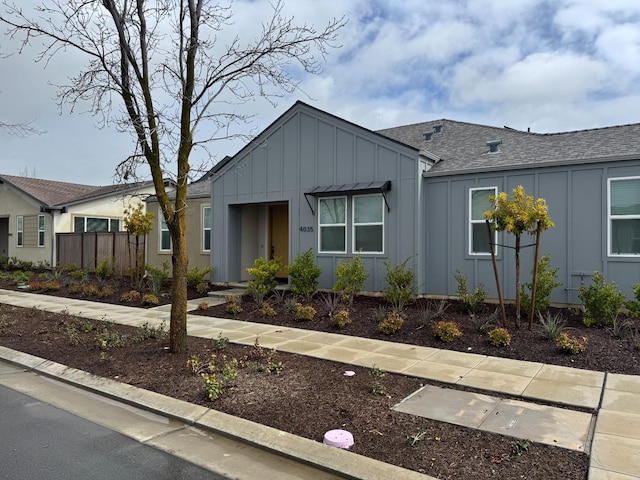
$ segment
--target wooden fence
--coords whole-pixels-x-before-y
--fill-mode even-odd
[[[139,265],[144,264],[145,237],[132,235],[127,232],[86,232],[84,233],[56,233],[56,265],[61,266],[73,264],[80,268],[92,271],[106,258],[109,262],[113,272],[122,275],[128,275],[136,265],[136,251]]]

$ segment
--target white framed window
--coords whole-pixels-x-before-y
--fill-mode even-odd
[[[17,234],[16,243],[17,247],[21,247],[23,246],[24,238],[24,217],[22,216],[17,216],[17,228],[16,230]]]
[[[74,232],[116,232],[120,230],[120,218],[74,216]]]
[[[169,230],[164,218],[164,216],[160,210],[158,217],[159,223],[159,250],[162,252],[168,252],[172,250],[171,238]]]
[[[205,252],[210,252],[211,248],[211,207],[207,206],[203,206],[202,211],[202,250]]]
[[[640,177],[608,178],[608,248],[610,256],[640,256]]]
[[[324,253],[346,253],[346,197],[328,197],[319,199],[319,213],[318,217],[319,237],[319,252]]]
[[[382,195],[371,195],[353,196],[352,208],[353,222],[352,247],[354,253],[384,253],[384,204]]]
[[[45,243],[45,216],[43,215],[39,215],[38,218],[38,247],[44,247]]]
[[[487,230],[484,213],[496,206],[491,202],[490,197],[497,195],[497,187],[483,187],[479,188],[469,188],[469,255],[491,255],[490,244],[490,237]],[[495,245],[497,242],[497,232],[494,232],[492,241]]]

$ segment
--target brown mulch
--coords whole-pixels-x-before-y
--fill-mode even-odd
[[[374,380],[369,369],[279,352],[271,359],[267,349],[229,344],[221,350],[217,340],[189,337],[189,351],[184,354],[167,353],[168,339],[157,332],[75,318],[67,315],[0,305],[0,344],[93,373],[225,412],[320,442],[326,430],[341,428],[352,432],[355,439],[354,452],[443,479],[586,479],[588,467],[588,455],[535,443],[519,455],[515,439],[391,411],[390,407],[428,382],[400,375],[388,374],[380,381],[385,394],[371,393]],[[424,322],[424,310],[435,305],[424,300],[406,308],[405,323],[395,335],[383,335],[377,331],[378,316],[385,303],[380,298],[358,297],[350,310],[353,323],[341,330],[330,324],[321,295],[311,302],[317,311],[314,321],[302,322],[286,311],[286,301],[270,302],[278,313],[273,317],[262,316],[253,302],[245,297],[242,314],[228,315],[224,306],[211,307],[194,313],[270,323],[442,348],[619,373],[640,374],[639,354],[631,337],[615,339],[610,328],[586,328],[581,325],[579,316],[564,312],[573,336],[588,337],[586,352],[573,356],[559,353],[550,341],[543,339],[538,326],[531,333],[525,328],[515,329],[509,325],[512,336],[511,346],[499,348],[489,345],[486,335],[477,332],[467,314],[453,303],[445,312],[445,319],[457,321],[463,332],[462,338],[447,345],[434,338],[429,324]],[[187,362],[195,356],[205,364],[213,354],[218,368],[230,359],[239,359],[238,376],[218,400],[212,401],[207,398],[203,380]],[[124,346],[99,348],[98,339],[124,338]],[[354,378],[342,375],[346,369],[356,371]],[[281,362],[281,373],[268,373],[269,368],[275,371]],[[62,289],[55,294],[73,296]],[[111,301],[119,302],[115,292]]]

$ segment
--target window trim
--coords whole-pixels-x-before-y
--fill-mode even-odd
[[[24,246],[24,216],[20,215],[16,217],[16,246],[20,248]]]
[[[327,254],[347,254],[347,235],[348,213],[348,201],[346,196],[327,196],[318,198],[318,253]],[[328,200],[336,200],[341,198],[344,202],[344,223],[330,224],[325,224],[321,223],[321,211],[320,202]],[[341,251],[322,250],[322,227],[342,227],[344,230],[344,249]]]
[[[636,258],[640,257],[640,253],[616,253],[612,252],[612,240],[613,231],[612,224],[613,220],[635,219],[640,220],[640,214],[630,215],[612,215],[611,210],[612,206],[611,201],[611,183],[617,181],[636,180],[640,182],[640,176],[627,176],[623,177],[613,177],[607,178],[607,254],[609,257],[620,258]]]
[[[158,251],[161,253],[168,253],[172,252],[172,242],[170,232],[169,235],[169,249],[164,249],[162,244],[162,240],[163,232],[169,232],[168,226],[166,224],[163,213],[162,213],[161,209],[157,209],[159,210],[158,219],[159,223],[158,234]]]
[[[352,214],[351,219],[352,253],[355,254],[361,253],[369,255],[383,255],[385,251],[385,204],[382,194],[365,194],[361,195],[353,195],[351,198],[351,210]],[[360,251],[356,249],[356,226],[380,226],[382,229],[382,240],[381,251]],[[356,223],[355,206],[357,198],[363,198],[366,197],[379,197],[382,216],[382,221],[378,222],[366,222]]]
[[[202,241],[201,245],[203,253],[211,253],[211,239],[212,229],[210,224],[208,228],[205,225],[205,210],[209,209],[209,219],[211,219],[212,210],[211,212],[211,206],[207,204],[208,205],[202,205],[201,212],[202,236]],[[209,233],[209,247],[207,250],[205,241],[206,239],[206,234],[207,230]]]
[[[467,240],[468,246],[467,251],[469,256],[478,257],[491,257],[491,248],[486,252],[476,252],[472,251],[473,243],[473,225],[486,223],[486,219],[478,220],[473,220],[473,192],[481,190],[493,190],[493,195],[497,197],[498,191],[498,186],[484,186],[482,187],[472,187],[468,189],[468,231]],[[497,244],[498,240],[498,232],[494,230],[493,234],[494,254],[497,254],[498,250]]]
[[[72,220],[73,228],[74,233],[91,233],[95,231],[88,231],[87,229],[88,219],[103,220],[107,220],[107,232],[115,232],[120,231],[120,227],[122,223],[122,219],[118,217],[101,216],[89,215],[83,215],[79,214],[73,216]],[[76,232],[75,227],[75,223],[77,219],[83,219],[83,228],[82,232]],[[117,221],[117,229],[113,230],[111,224]]]
[[[38,247],[44,247],[45,245],[45,240],[46,222],[45,215],[38,215]]]

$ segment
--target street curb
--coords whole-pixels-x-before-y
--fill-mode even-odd
[[[330,446],[221,412],[95,375],[35,356],[0,346],[0,359],[10,364],[120,402],[179,421],[185,424],[228,437],[345,478],[356,480],[386,480],[395,478],[423,480],[438,480],[433,477],[389,464],[341,449]]]

